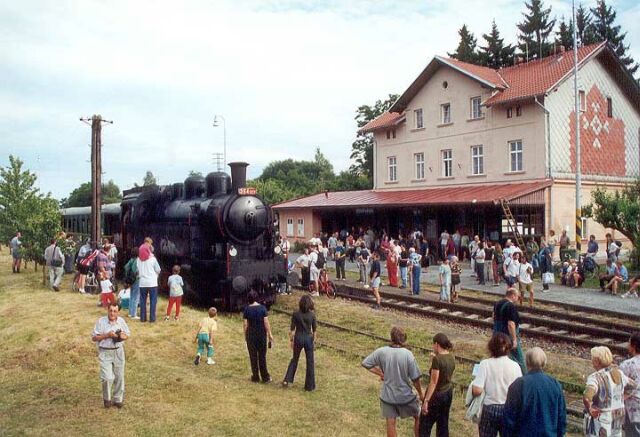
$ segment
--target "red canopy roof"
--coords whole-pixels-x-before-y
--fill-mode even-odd
[[[534,181],[501,184],[472,184],[460,186],[431,188],[416,190],[390,191],[370,190],[331,192],[317,194],[280,203],[272,206],[277,209],[306,208],[343,208],[362,207],[375,208],[395,206],[455,205],[453,204],[492,203],[502,199],[513,200],[545,188],[552,184],[552,180],[538,180]]]

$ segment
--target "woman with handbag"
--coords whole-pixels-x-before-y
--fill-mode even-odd
[[[543,287],[543,292],[547,292],[549,289],[549,284],[554,282],[553,274],[552,257],[552,253],[549,247],[544,241],[541,241],[539,254],[538,254],[540,270],[541,272]]]

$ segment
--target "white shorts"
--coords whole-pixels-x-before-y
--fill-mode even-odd
[[[320,271],[317,269],[310,268],[310,279],[311,281],[315,281],[319,279],[319,275]]]
[[[371,283],[371,287],[374,288],[379,288],[380,286],[381,280],[379,276],[375,278],[374,278]]]

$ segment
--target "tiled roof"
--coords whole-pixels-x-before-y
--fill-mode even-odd
[[[404,113],[386,112],[369,122],[358,131],[360,133],[365,133],[372,132],[378,129],[390,127],[397,125],[404,117]]]
[[[572,71],[574,61],[573,52],[566,52],[540,59],[501,69],[497,71],[507,84],[508,88],[496,93],[485,102],[486,106],[542,95],[548,91],[568,74]],[[600,49],[606,46],[606,42],[588,45],[578,49],[578,59],[579,63]]]
[[[533,181],[502,184],[472,184],[460,186],[432,188],[415,190],[389,191],[371,190],[331,192],[317,194],[280,203],[272,206],[276,209],[307,208],[319,209],[360,207],[375,208],[397,206],[449,205],[455,204],[492,203],[501,199],[512,200],[545,188],[551,185],[552,180],[537,180]]]
[[[476,65],[449,58],[436,56],[437,59],[457,69],[462,70],[462,72],[482,80],[489,83],[496,88],[503,89],[507,86],[503,79],[498,72],[498,71],[488,67]]]

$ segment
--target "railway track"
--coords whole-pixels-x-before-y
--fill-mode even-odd
[[[581,426],[581,422],[583,415],[583,410],[581,396],[584,389],[582,385],[568,381],[558,380],[564,389],[568,416],[572,419],[572,423],[576,426]],[[317,324],[323,327],[353,335],[365,337],[374,340],[386,343],[390,342],[390,339],[376,334],[347,327],[320,320],[317,320]],[[336,351],[342,354],[352,356],[361,360],[365,358],[365,354],[351,350],[322,341],[318,341],[318,346]],[[467,357],[455,353],[454,357],[457,363],[469,368],[480,362],[476,359]],[[434,349],[409,343],[406,346],[411,350],[420,352],[428,356]],[[271,311],[279,315],[291,316],[292,312],[271,307]],[[454,381],[454,385],[459,389],[463,396],[466,390],[466,384]],[[428,378],[429,374],[423,374],[424,377]]]
[[[548,340],[565,342],[584,347],[607,345],[615,354],[624,355],[627,351],[627,342],[630,334],[639,328],[635,325],[602,320],[581,315],[538,308],[519,307],[521,321],[520,332],[529,337],[544,338]],[[492,311],[495,300],[478,298],[474,299],[462,298],[462,302],[454,304],[440,301],[431,296],[421,297],[381,291],[382,306],[402,311],[434,318],[443,319],[480,327],[489,328],[493,327]],[[357,301],[368,303],[374,303],[371,290],[345,284],[338,284],[338,296]]]

